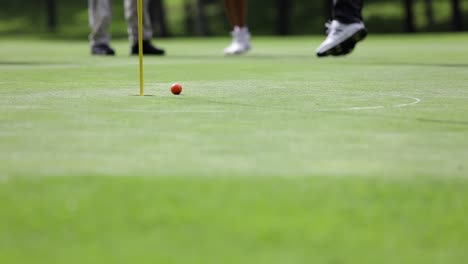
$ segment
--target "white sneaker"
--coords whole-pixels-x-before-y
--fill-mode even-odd
[[[316,52],[317,56],[321,57],[331,55],[336,56],[345,55],[351,52],[354,48],[357,42],[361,41],[366,37],[367,33],[364,23],[361,22],[357,23],[345,24],[340,22],[334,19],[331,23],[327,23],[326,26],[328,28],[327,33],[327,37],[323,43],[319,47]]]
[[[224,54],[227,55],[236,55],[245,53],[251,49],[250,40],[251,36],[249,32],[247,27],[239,28],[240,27],[235,27],[231,34],[233,38],[232,42],[228,47],[224,49]]]

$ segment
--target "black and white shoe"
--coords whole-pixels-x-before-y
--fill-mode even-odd
[[[165,55],[165,51],[164,50],[157,47],[153,46],[149,40],[144,40],[143,43],[143,54],[146,55],[155,55],[160,56]],[[139,48],[138,43],[135,43],[131,48],[131,55],[138,55],[139,53]]]
[[[91,53],[92,55],[109,56],[113,56],[115,55],[115,51],[107,44],[96,44],[98,45],[93,45],[91,48]]]
[[[326,25],[328,29],[327,32],[327,37],[323,43],[319,47],[316,52],[318,57],[330,56],[328,55],[336,56],[340,56],[348,54],[352,52],[357,42],[364,40],[367,35],[367,31],[363,22],[347,24],[342,23],[334,19],[331,23],[327,23]]]

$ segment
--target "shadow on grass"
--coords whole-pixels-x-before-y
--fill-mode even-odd
[[[57,65],[70,65],[70,63],[58,62],[49,62],[31,61],[0,61],[0,66],[38,66]]]
[[[213,60],[213,59],[224,60],[238,60],[249,59],[270,60],[283,60],[287,59],[294,60],[309,60],[315,58],[315,55],[308,54],[304,55],[278,54],[254,54],[232,55],[225,55],[221,53],[220,54],[192,55],[169,55],[165,58],[175,59],[186,60],[204,60],[208,59]],[[147,58],[152,58],[150,57],[144,57]]]
[[[369,63],[366,63],[371,65],[388,66],[404,66],[433,67],[439,67],[460,68],[468,68],[468,63],[428,63],[408,62],[373,62]]]
[[[252,108],[271,110],[276,110],[288,112],[293,112],[302,114],[308,116],[311,114],[316,114],[318,113],[331,115],[352,116],[358,114],[362,116],[376,118],[376,117],[380,118],[399,119],[397,120],[413,121],[425,123],[429,123],[445,125],[457,125],[468,126],[468,121],[452,120],[431,119],[423,118],[405,118],[400,116],[396,116],[381,114],[370,114],[362,112],[348,112],[337,109],[335,110],[326,110],[304,111],[292,108],[270,106],[250,104],[233,102],[226,102],[209,100],[199,99],[195,99],[196,101],[206,103],[224,105],[236,106]],[[193,102],[194,98],[187,98],[189,100]]]
[[[460,121],[444,120],[430,119],[420,118],[415,119],[420,122],[438,123],[439,124],[451,124],[460,125],[464,125],[468,126],[468,121]]]

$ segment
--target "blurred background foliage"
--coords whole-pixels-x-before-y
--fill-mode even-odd
[[[376,33],[425,32],[461,31],[468,28],[468,19],[463,19],[468,13],[468,0],[366,0],[364,14],[366,23],[370,31]],[[23,35],[50,36],[60,38],[86,38],[89,32],[88,24],[87,1],[67,0],[0,0],[0,35]],[[287,35],[324,34],[324,23],[329,17],[329,0],[250,0],[249,5],[249,22],[251,30],[255,35]],[[230,28],[225,18],[222,0],[151,0],[152,19],[157,36],[207,36],[226,35]],[[114,19],[112,26],[112,33],[115,38],[126,37],[126,25],[123,13],[123,0],[113,0]],[[164,9],[163,15],[158,13]]]

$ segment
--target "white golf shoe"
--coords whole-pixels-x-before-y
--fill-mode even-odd
[[[250,40],[251,36],[249,32],[247,27],[239,28],[241,27],[235,27],[233,31],[231,33],[233,40],[231,44],[226,48],[224,50],[224,54],[227,55],[237,55],[242,54],[248,52],[251,48]]]
[[[328,29],[327,32],[327,37],[323,43],[319,47],[316,52],[318,57],[329,56],[329,55],[338,56],[345,55],[351,52],[354,48],[357,42],[361,41],[366,37],[367,33],[364,23],[360,22],[356,23],[346,24],[340,22],[334,19],[331,23],[327,23],[326,25]]]

